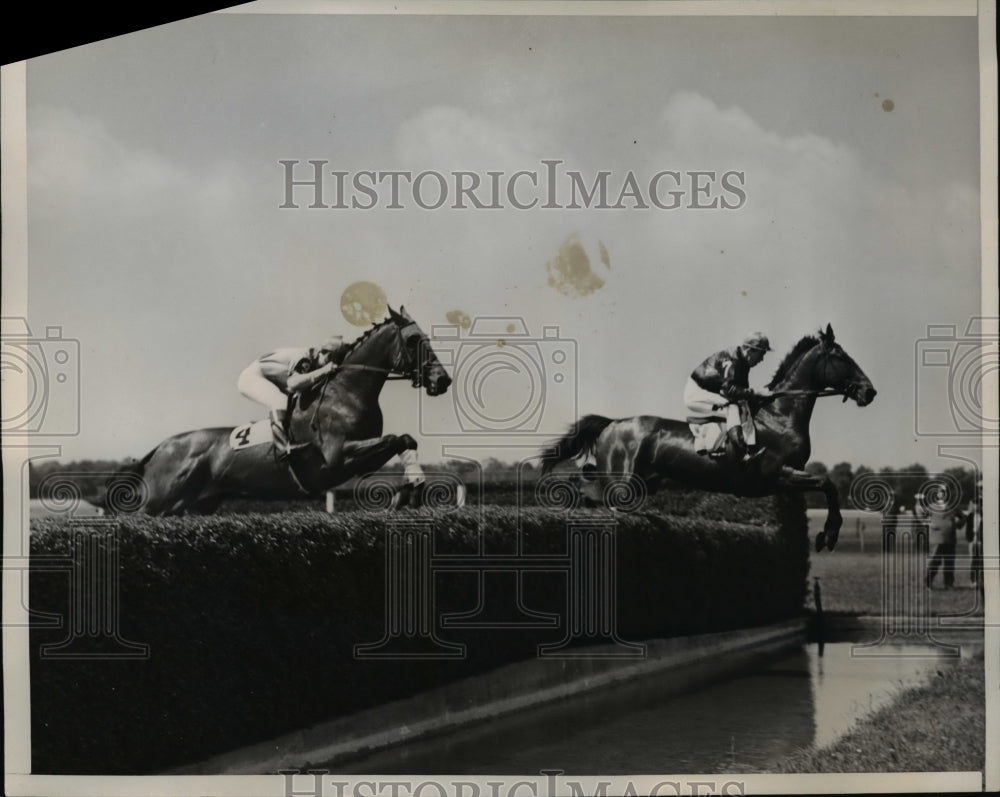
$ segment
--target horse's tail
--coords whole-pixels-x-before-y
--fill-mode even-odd
[[[97,500],[97,505],[103,509],[106,514],[115,514],[133,512],[140,508],[144,502],[147,491],[145,487],[144,474],[146,466],[159,448],[159,445],[146,454],[142,459],[128,464],[110,476],[104,483],[104,490]]]
[[[549,444],[551,450],[541,456],[542,473],[547,473],[556,465],[566,460],[574,458],[585,452],[593,449],[599,436],[613,420],[606,417],[594,414],[585,416],[571,426],[567,434]]]

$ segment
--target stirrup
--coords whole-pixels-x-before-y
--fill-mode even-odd
[[[766,452],[767,448],[766,446],[760,446],[756,451],[749,453],[744,456],[743,463],[746,464],[752,463],[758,459]]]
[[[271,427],[272,439],[272,443],[276,451],[283,456],[287,456],[291,449],[291,445],[287,435],[284,430],[278,426],[272,421]]]

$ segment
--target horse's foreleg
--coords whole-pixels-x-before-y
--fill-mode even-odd
[[[842,520],[839,504],[839,495],[835,485],[828,477],[815,475],[788,467],[783,467],[780,472],[779,481],[783,486],[802,491],[822,491],[826,497],[828,512],[823,531],[818,533],[815,542],[815,551],[820,551],[825,547],[832,551],[838,539]]]
[[[403,452],[418,447],[415,439],[407,434],[402,435],[386,435],[382,437],[358,441],[340,441],[338,445],[324,449],[323,453],[327,468],[331,473],[335,473],[340,482],[355,476],[364,475],[380,468],[395,456]]]

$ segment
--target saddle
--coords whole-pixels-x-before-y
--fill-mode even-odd
[[[308,394],[315,392],[315,385],[312,389],[296,394],[290,395],[287,403],[283,429],[288,445],[287,452],[279,451],[276,445],[274,449],[275,458],[278,463],[284,462],[293,480],[303,494],[313,494],[316,490],[308,488],[313,479],[309,478],[314,468],[323,467],[322,454],[312,441],[297,441],[291,431],[291,421],[294,411],[301,403],[301,398]]]
[[[271,418],[265,418],[237,427],[230,433],[229,442],[230,448],[235,451],[245,450],[265,445],[271,447],[274,458],[277,463],[286,467],[296,485],[303,494],[313,494],[314,490],[306,488],[312,480],[307,477],[312,468],[322,463],[322,459],[312,442],[296,442],[290,435],[287,421],[294,403],[290,401],[285,423],[284,433],[289,444],[287,453],[276,444]],[[305,455],[304,449],[316,450],[316,456],[310,457]]]
[[[730,440],[730,433],[727,429],[727,418],[722,415],[711,415],[707,416],[688,416],[686,420],[693,435],[697,453],[716,459],[722,459],[727,457],[734,445]],[[747,455],[742,435],[751,433],[747,429],[748,424],[752,431],[753,420],[752,412],[745,402],[739,402],[740,415],[742,423],[733,430],[740,439],[739,448],[743,450],[744,463],[758,459],[764,452],[764,448],[759,448],[753,453]]]
[[[726,418],[721,415],[712,415],[710,416],[689,416],[686,418],[686,422],[693,427],[710,423],[725,424]]]

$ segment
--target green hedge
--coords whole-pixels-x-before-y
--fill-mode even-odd
[[[32,628],[32,771],[47,774],[139,774],[160,771],[536,655],[537,645],[561,640],[561,629],[437,629],[440,639],[468,646],[462,660],[357,660],[354,644],[379,641],[385,630],[385,514],[359,513],[328,514],[306,512],[175,518],[119,517],[112,524],[120,553],[120,633],[124,639],[150,645],[148,660],[98,661],[40,658],[40,646],[66,637],[64,629]],[[650,510],[617,515],[618,633],[622,639],[637,640],[758,625],[794,616],[802,609],[808,563],[805,510],[800,499],[733,500],[703,496],[689,499],[690,514],[670,516]],[[486,553],[514,553],[519,517],[512,508],[487,507],[439,512],[424,510],[406,515],[432,522],[435,554],[473,554],[481,542]],[[566,513],[537,509],[519,513],[524,553],[557,556],[566,555]],[[448,572],[435,575],[435,617],[477,606],[477,575],[471,572]],[[523,575],[525,606],[565,617],[566,581],[562,572],[533,572]],[[34,556],[72,556],[74,524],[41,519],[32,523],[31,548]],[[40,571],[31,575],[31,609],[66,615],[67,576]],[[500,582],[488,591],[485,617],[504,620],[513,601]],[[572,516],[584,520],[607,515],[583,512]]]
[[[754,524],[760,524],[772,521],[767,511],[762,511],[768,504],[737,497],[676,488],[662,490],[644,498],[641,509],[680,516],[694,515],[702,518]],[[539,507],[534,481],[527,481],[520,485],[513,480],[480,483],[475,481],[465,483],[467,506]],[[220,507],[217,513],[226,514],[293,512],[325,512],[325,498],[288,499],[272,500],[237,498],[226,500]],[[356,493],[352,487],[334,489],[336,512],[352,512],[360,508]],[[428,473],[427,485],[444,484],[453,491],[455,479],[451,474],[438,475],[432,471]],[[388,477],[401,484],[401,476],[393,474]]]

